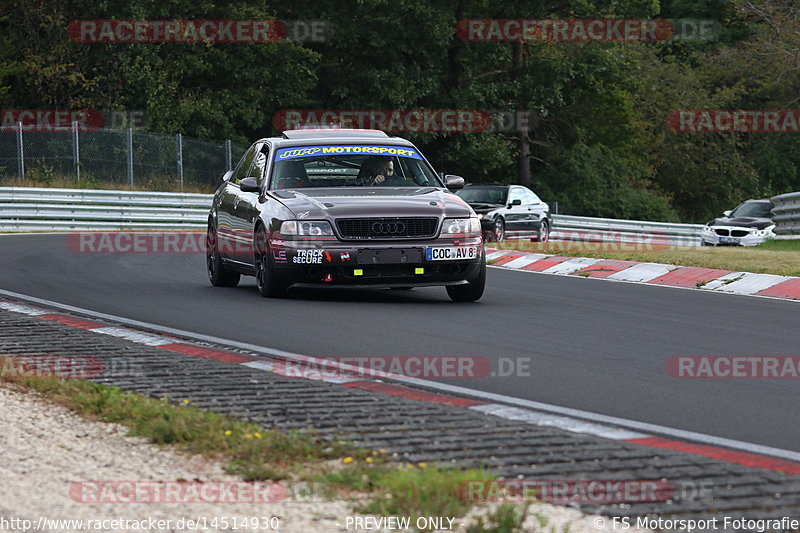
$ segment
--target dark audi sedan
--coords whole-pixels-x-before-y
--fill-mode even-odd
[[[490,240],[501,242],[507,239],[518,239],[529,238],[533,241],[544,242],[549,240],[551,224],[549,206],[528,188],[517,185],[470,185],[456,193],[475,210],[480,220],[484,234]]]
[[[464,179],[448,174],[441,179],[412,142],[374,130],[323,130],[287,130],[282,137],[260,139],[245,152],[235,169],[226,173],[214,197],[208,220],[207,241],[207,271],[213,286],[236,286],[242,274],[255,276],[259,292],[266,297],[280,297],[293,287],[347,287],[404,289],[421,286],[444,286],[453,301],[477,301],[485,291],[486,263],[479,219],[470,206],[451,191],[463,188]]]

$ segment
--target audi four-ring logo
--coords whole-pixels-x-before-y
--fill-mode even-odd
[[[375,222],[372,226],[372,231],[377,234],[401,234],[405,232],[405,224],[401,222]]]

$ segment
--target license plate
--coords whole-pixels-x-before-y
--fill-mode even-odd
[[[740,238],[736,237],[719,237],[719,242],[725,244],[739,244],[740,240]]]
[[[381,249],[379,250],[358,250],[357,257],[358,264],[392,264],[415,263],[417,264],[421,262],[421,249]]]
[[[455,260],[474,259],[478,257],[478,247],[435,247],[435,248],[426,248],[426,257],[428,261],[447,260]]]

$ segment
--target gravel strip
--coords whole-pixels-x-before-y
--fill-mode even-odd
[[[0,514],[7,522],[14,518],[31,520],[35,526],[43,516],[50,520],[172,520],[170,531],[191,531],[195,529],[176,527],[180,518],[196,520],[204,516],[208,524],[216,517],[279,517],[279,532],[319,532],[346,531],[345,518],[358,516],[351,511],[352,502],[343,500],[321,501],[298,501],[302,496],[289,497],[290,501],[271,503],[80,503],[70,495],[70,484],[85,480],[157,482],[188,481],[208,482],[235,481],[240,479],[224,472],[223,464],[197,456],[189,457],[167,448],[148,444],[144,438],[127,436],[127,427],[116,424],[89,421],[61,406],[51,403],[36,393],[5,384],[0,387],[0,444],[4,452],[0,469],[4,497],[0,505]],[[531,506],[530,515],[525,524],[525,531],[567,531],[579,533],[596,533],[613,529],[596,527],[596,517],[586,515],[575,509],[543,504]],[[475,517],[487,515],[487,508],[477,508],[464,519],[453,521],[454,530],[463,532]],[[65,532],[81,530],[52,524],[37,531]],[[0,531],[21,531],[9,521]],[[130,528],[126,531],[164,531],[168,529]],[[540,517],[546,518],[546,527],[540,524]],[[226,529],[222,527],[208,528],[213,531]],[[120,526],[105,530],[123,530]],[[360,531],[381,531],[375,528]]]
[[[0,504],[0,514],[7,518],[12,517],[28,518],[37,525],[39,518],[96,520],[121,518],[130,520],[195,518],[280,516],[281,531],[335,531],[346,516],[353,516],[346,501],[303,503],[205,503],[185,504],[163,503],[80,503],[72,500],[68,491],[72,482],[87,480],[122,481],[234,481],[239,479],[225,473],[222,464],[199,457],[188,457],[167,449],[148,444],[144,438],[126,436],[127,428],[115,424],[91,422],[60,406],[52,404],[34,394],[2,386],[0,390],[0,441],[4,453],[1,466],[3,500]],[[187,531],[191,529],[172,527],[171,531]],[[49,528],[44,531],[69,531],[65,529]]]

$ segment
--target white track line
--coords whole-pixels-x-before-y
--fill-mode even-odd
[[[48,312],[40,309],[22,304],[18,304],[10,302],[0,302],[0,308],[10,311],[24,314],[32,316],[39,316],[44,314],[48,314]]]
[[[129,328],[111,327],[104,327],[102,328],[94,328],[91,331],[128,340],[137,343],[150,346],[161,346],[175,343],[176,339],[170,339],[161,335],[151,334],[133,330]]]
[[[650,435],[619,428],[584,421],[572,418],[533,411],[495,403],[490,403],[471,407],[470,409],[516,421],[521,421],[540,426],[548,426],[566,429],[573,432],[591,434],[602,437],[617,440],[623,440],[649,437]]]

